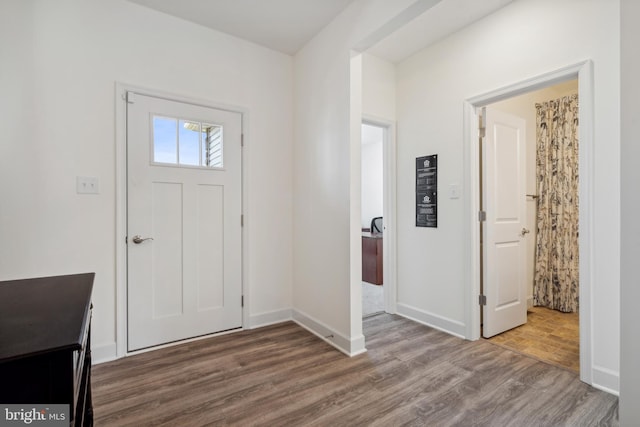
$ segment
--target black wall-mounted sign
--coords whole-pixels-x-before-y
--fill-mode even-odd
[[[416,158],[416,227],[437,227],[437,155],[430,155]]]

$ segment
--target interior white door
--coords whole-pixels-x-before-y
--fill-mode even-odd
[[[483,336],[487,338],[526,323],[527,318],[526,265],[526,206],[525,167],[526,169],[525,130],[526,123],[524,119],[488,108],[485,111],[485,136],[483,146],[483,202],[486,218],[483,228],[484,254],[484,276],[483,281],[486,304],[483,308]]]
[[[127,165],[128,351],[236,328],[242,327],[241,221],[241,114],[129,92],[127,107]]]

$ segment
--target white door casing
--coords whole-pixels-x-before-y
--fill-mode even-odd
[[[580,325],[580,379],[584,382],[606,390],[613,390],[616,381],[611,372],[606,372],[593,365],[593,328],[592,291],[594,272],[594,246],[593,215],[595,198],[593,185],[595,164],[594,133],[595,102],[594,95],[594,65],[592,60],[584,60],[469,98],[464,101],[464,180],[469,189],[478,189],[481,185],[479,153],[476,149],[478,141],[478,109],[495,102],[577,78],[579,82],[580,181],[579,232],[580,258],[580,307],[579,311]],[[465,338],[473,340],[480,338],[481,307],[478,303],[478,294],[480,290],[481,266],[480,262],[481,238],[478,225],[478,212],[481,208],[478,191],[472,190],[465,193],[463,197],[467,216],[464,226],[464,237],[469,242],[465,249],[465,283],[469,284],[465,297]]]
[[[525,170],[526,166],[525,133],[526,121],[521,118],[486,107],[483,115],[486,121],[483,145],[483,197],[486,220],[483,225],[484,257],[484,294],[486,298],[486,304],[483,308],[483,336],[487,338],[526,323],[527,310],[526,273],[526,240],[529,235],[526,226],[526,203]]]
[[[241,222],[242,199],[241,182],[241,114],[197,105],[129,92],[127,107],[127,281],[128,351],[241,327],[242,323]],[[223,167],[187,166],[154,162],[153,133],[153,117],[173,118],[222,126],[223,144]],[[137,243],[132,240],[135,235],[152,239]]]

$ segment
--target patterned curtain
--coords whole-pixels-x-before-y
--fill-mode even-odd
[[[579,293],[578,198],[578,95],[573,95],[536,105],[537,115],[537,172],[537,189],[538,193],[536,259],[534,289],[534,305],[546,307],[564,312],[578,311]]]

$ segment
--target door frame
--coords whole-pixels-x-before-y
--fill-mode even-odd
[[[242,293],[244,303],[242,309],[242,327],[233,331],[239,331],[249,325],[250,302],[248,278],[248,255],[249,243],[248,239],[250,223],[247,217],[248,207],[248,140],[248,111],[241,107],[217,103],[212,101],[124,83],[115,82],[115,148],[116,172],[115,190],[116,206],[115,243],[116,258],[115,273],[116,288],[115,299],[116,311],[115,340],[116,344],[115,353],[115,358],[119,358],[129,355],[205,338],[216,334],[193,338],[141,350],[129,352],[127,348],[127,271],[128,267],[126,238],[127,232],[127,124],[126,92],[133,92],[143,95],[205,107],[237,113],[241,115],[242,148],[241,153],[241,180],[242,202],[241,212],[244,218],[244,223],[241,232]]]
[[[397,270],[396,257],[396,168],[396,156],[395,123],[387,120],[364,114],[360,123],[377,127],[383,129],[383,198],[383,219],[385,231],[383,242],[383,289],[385,312],[395,314],[397,298],[396,287]]]
[[[590,59],[528,79],[464,100],[463,154],[464,158],[464,181],[469,189],[464,196],[464,209],[468,216],[464,226],[465,241],[470,242],[465,247],[465,283],[468,283],[465,302],[466,339],[476,340],[480,338],[480,306],[477,301],[480,290],[480,228],[478,224],[480,178],[479,173],[480,156],[477,149],[478,135],[478,109],[495,102],[573,79],[578,79],[580,148],[579,153],[579,196],[580,200],[579,213],[579,265],[580,283],[579,287],[580,379],[590,385],[593,379],[592,320],[591,295],[592,295],[594,246],[592,217],[594,196],[593,189],[594,167],[594,112],[593,63]]]

